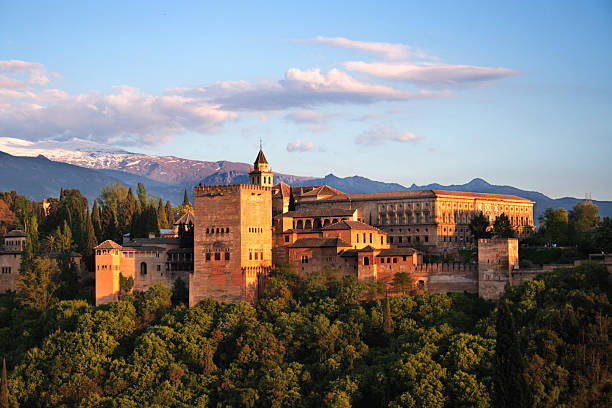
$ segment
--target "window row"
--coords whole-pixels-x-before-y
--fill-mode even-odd
[[[4,274],[11,274],[12,270],[13,269],[9,266],[3,266],[1,269],[1,273]]]
[[[206,261],[210,261],[214,258],[215,261],[220,261],[221,259],[221,252],[216,252],[214,253],[206,253],[205,255],[205,259]],[[230,259],[230,252],[224,252],[224,257],[223,257],[225,261],[229,261]]]
[[[264,256],[262,251],[258,251],[260,252],[249,252],[249,260],[264,260]]]
[[[209,227],[211,228],[206,228],[206,234],[220,234],[229,233],[230,231],[229,227]]]
[[[248,232],[253,233],[263,233],[263,228],[248,227]]]

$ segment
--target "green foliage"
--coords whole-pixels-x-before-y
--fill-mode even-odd
[[[510,221],[509,217],[503,213],[496,217],[493,226],[493,236],[500,238],[515,238],[515,232]]]
[[[540,223],[540,228],[539,230],[540,234],[547,244],[551,244],[555,243],[559,245],[568,245],[569,220],[567,212],[563,207],[555,210],[549,207],[539,219]]]
[[[6,360],[7,359],[3,358],[2,367],[2,371],[0,379],[0,408],[9,408],[9,397],[8,386],[6,366]]]
[[[22,406],[139,407],[188,406],[315,407],[486,407],[497,406],[493,387],[499,374],[495,349],[522,350],[501,374],[524,376],[535,407],[605,406],[612,394],[609,386],[611,345],[608,335],[612,330],[606,270],[594,264],[545,274],[508,291],[503,300],[505,316],[493,310],[493,305],[473,295],[459,293],[392,296],[385,299],[367,300],[370,287],[329,268],[300,279],[292,265],[280,265],[274,270],[256,307],[244,303],[226,304],[207,299],[190,308],[171,304],[176,294],[159,284],[144,292],[134,291],[111,303],[96,308],[82,301],[58,301],[43,312],[19,306],[14,295],[0,295],[0,321],[7,323],[0,328],[0,353],[7,355],[10,402]],[[385,314],[393,321],[394,332],[384,335]],[[517,360],[528,362],[524,368],[515,370]]]
[[[15,285],[18,299],[23,306],[38,311],[45,311],[50,305],[56,301],[55,294],[57,286],[52,279],[52,274],[58,274],[57,266],[48,258],[35,258],[32,262],[32,266],[27,268],[21,272],[16,281]]]
[[[470,231],[473,238],[476,242],[480,239],[485,238],[490,238],[492,235],[490,231],[490,226],[489,219],[481,212],[477,213],[479,214],[474,215],[471,219],[469,226]]]
[[[529,404],[529,391],[524,376],[524,363],[520,348],[513,317],[508,305],[505,301],[501,301],[498,307],[497,315],[496,328],[497,335],[495,349],[495,357],[494,396],[495,406],[502,408],[507,407],[526,408]]]
[[[394,289],[398,292],[404,294],[411,289],[413,284],[413,280],[409,273],[405,272],[397,272],[393,277],[391,284]]]

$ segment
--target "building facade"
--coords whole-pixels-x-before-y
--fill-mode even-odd
[[[4,245],[0,249],[0,293],[3,293],[9,290],[15,290],[15,283],[20,269],[23,252],[25,248],[27,234],[20,230],[13,230],[4,235]]]
[[[306,210],[327,209],[337,207],[357,210],[357,219],[381,229],[389,234],[389,243],[393,246],[411,246],[424,247],[436,251],[466,247],[474,244],[469,228],[472,217],[482,212],[492,225],[495,218],[503,213],[508,216],[519,238],[527,237],[533,230],[533,206],[534,202],[520,197],[508,195],[430,190],[383,193],[342,194],[317,200],[296,200],[298,210]]]

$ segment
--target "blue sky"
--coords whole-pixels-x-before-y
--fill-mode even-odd
[[[317,176],[333,173],[339,176],[357,175],[406,185],[432,183],[457,184],[479,176],[492,183],[537,190],[554,197],[592,195],[595,199],[612,200],[612,3],[608,1],[568,2],[555,1],[503,2],[309,2],[301,7],[285,2],[258,4],[251,2],[137,2],[0,2],[0,136],[38,141],[76,137],[113,145],[132,151],[205,160],[253,161],[260,138],[275,172]]]

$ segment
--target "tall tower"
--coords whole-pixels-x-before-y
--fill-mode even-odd
[[[270,171],[269,165],[263,152],[260,143],[260,149],[255,161],[253,170],[249,172],[249,176],[250,184],[259,186],[268,187],[273,187],[273,173],[274,172]]]

